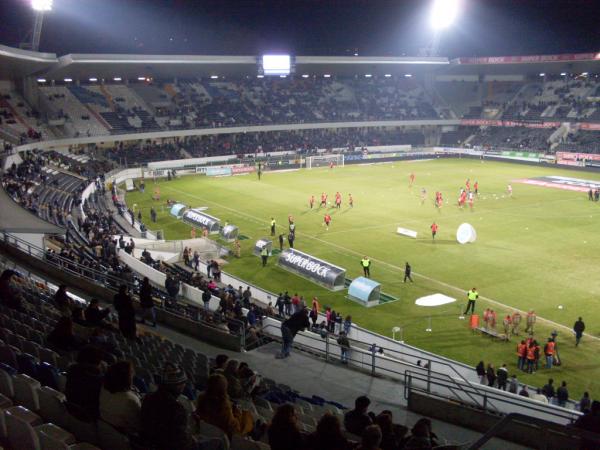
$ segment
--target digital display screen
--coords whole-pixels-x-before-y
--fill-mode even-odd
[[[262,55],[262,66],[264,75],[289,75],[291,70],[291,59],[290,55]]]

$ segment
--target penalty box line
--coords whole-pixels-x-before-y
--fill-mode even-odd
[[[255,223],[268,225],[268,221],[238,210],[187,192],[171,187],[166,187],[171,190],[189,196],[198,200],[206,201],[235,214],[249,218]],[[300,232],[297,233],[300,235],[337,249],[342,253],[346,253],[347,256],[364,256],[364,254],[340,245]],[[430,277],[413,271],[412,274],[438,285],[457,292],[466,293],[467,290]],[[514,310],[526,314],[527,312],[518,308],[503,303],[485,296],[480,296],[480,298],[488,302],[501,307]],[[374,261],[393,270],[394,273],[402,272],[405,269],[385,261],[374,258],[370,258]],[[537,315],[537,319],[561,329],[571,332],[571,328],[567,326]],[[600,338],[588,333],[586,336],[600,342]]]

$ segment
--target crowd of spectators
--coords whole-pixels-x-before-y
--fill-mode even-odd
[[[304,123],[349,121],[435,119],[440,118],[421,86],[415,81],[402,78],[370,78],[359,77],[345,78],[309,78],[291,77],[286,79],[266,77],[262,78],[244,78],[221,80],[180,80],[175,84],[176,94],[173,98],[173,106],[168,115],[177,128],[199,128],[282,123]]]
[[[415,146],[424,145],[424,136],[421,131],[405,129],[398,127],[377,129],[357,128],[347,128],[335,130],[320,129],[310,130],[262,132],[192,136],[180,139],[176,142],[160,144],[146,142],[129,146],[122,143],[106,152],[108,157],[123,164],[142,164],[147,162],[181,158],[182,150],[195,157],[204,157],[222,155],[238,155],[264,153],[280,151],[293,151],[301,153],[310,153],[320,149],[340,149],[344,151],[355,151],[370,146],[411,144]]]

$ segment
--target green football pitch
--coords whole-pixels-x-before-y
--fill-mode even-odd
[[[141,208],[144,222],[150,225],[149,210],[153,204],[158,212],[158,221],[149,227],[163,230],[168,239],[181,239],[190,237],[190,227],[169,215],[165,200],[170,199],[196,207],[208,207],[207,213],[238,226],[241,234],[250,238],[242,241],[242,258],[232,258],[224,270],[272,292],[297,292],[309,301],[314,295],[361,326],[391,337],[392,327],[401,326],[406,343],[473,365],[482,360],[497,367],[506,362],[511,374],[516,371],[516,336],[509,344],[473,334],[459,314],[466,302],[466,291],[475,286],[480,294],[476,312],[481,314],[487,306],[497,311],[499,326],[506,313],[534,309],[538,315],[535,337],[542,345],[553,330],[558,330],[558,347],[563,364],[550,370],[541,368],[532,376],[517,371],[519,380],[541,386],[548,377],[567,381],[571,397],[578,398],[586,389],[592,396],[600,394],[600,282],[598,277],[600,204],[588,201],[586,193],[522,184],[512,180],[554,175],[600,180],[600,175],[555,168],[475,160],[444,159],[268,173],[258,180],[256,174],[222,178],[192,176],[159,182],[162,202],[152,202],[153,182],[147,182],[146,193],[128,193],[127,203]],[[296,248],[347,269],[349,279],[362,275],[360,260],[366,254],[372,259],[371,276],[396,300],[369,309],[345,299],[345,291],[333,293],[278,267],[273,256],[265,269],[250,251],[256,239],[268,236],[271,216],[277,221],[278,233],[287,231],[288,214],[294,217],[296,225]],[[480,184],[473,210],[456,206],[459,191],[467,178]],[[415,299],[438,292],[456,298],[458,302],[434,308],[416,307]],[[308,208],[309,196],[314,195],[318,204],[321,192],[327,192],[331,202],[337,190],[343,195],[342,209]],[[456,228],[465,221],[475,226],[477,242],[461,246],[456,241]],[[588,326],[581,345],[576,349],[571,328],[580,315]],[[412,264],[414,283],[403,283],[404,262]],[[396,234],[398,226],[418,231],[417,240]],[[434,192],[442,191],[445,203],[441,209],[434,208]],[[435,242],[431,240],[430,226],[434,221],[440,226]],[[333,217],[328,231],[322,224],[325,210]],[[346,204],[350,192],[355,200],[353,209]],[[409,173],[416,174],[414,185],[409,189]],[[505,192],[510,182],[514,190],[511,198]],[[427,191],[427,200],[421,203],[421,188]],[[430,316],[432,332],[425,332]]]

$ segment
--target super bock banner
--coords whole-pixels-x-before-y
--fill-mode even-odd
[[[197,210],[190,210],[183,213],[182,220],[187,223],[198,228],[207,228],[210,233],[218,233],[220,228],[219,219],[204,213]]]
[[[278,264],[282,267],[331,290],[339,290],[344,289],[345,274],[346,270],[319,259],[307,254],[294,249],[286,249],[279,256]]]

